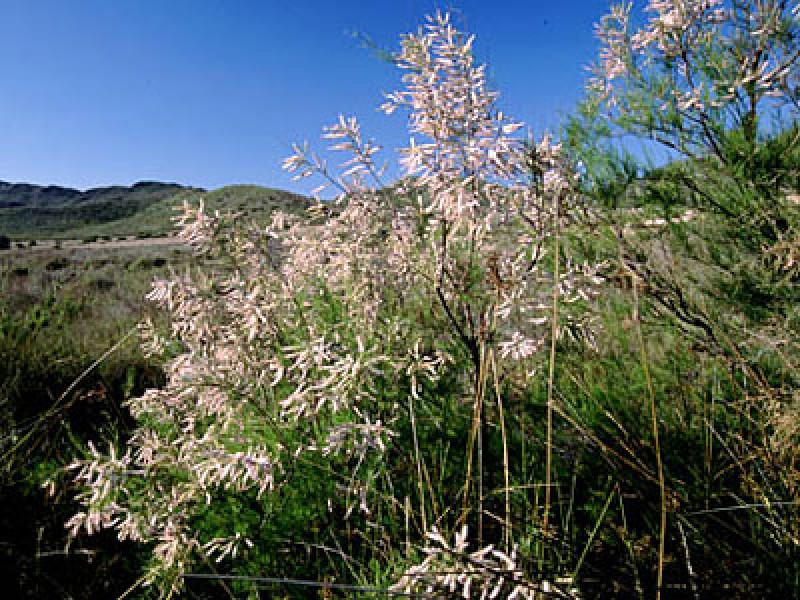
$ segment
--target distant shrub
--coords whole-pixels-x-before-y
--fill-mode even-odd
[[[0,250],[7,250],[11,248],[11,242],[10,238],[4,235],[0,235]]]
[[[111,279],[103,277],[98,277],[90,280],[89,285],[90,289],[97,291],[103,292],[108,291],[112,289],[116,286],[116,282]]]
[[[45,265],[45,269],[48,271],[56,271],[61,270],[70,265],[69,260],[65,257],[57,257],[48,261]]]
[[[149,269],[164,267],[168,262],[166,258],[162,257],[140,257],[130,262],[127,267],[129,271],[146,270],[151,270]]]
[[[105,258],[99,258],[88,261],[84,263],[86,270],[93,270],[100,269],[114,262],[109,259]]]
[[[32,239],[28,242],[28,246],[31,247],[36,247],[37,245],[37,241],[33,239]]]

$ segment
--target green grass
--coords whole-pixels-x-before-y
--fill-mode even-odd
[[[63,242],[59,247],[40,243],[24,250],[0,251],[0,495],[0,573],[13,585],[9,594],[15,597],[117,597],[140,576],[145,557],[140,547],[119,543],[113,534],[75,541],[65,553],[65,522],[77,510],[71,486],[62,487],[64,466],[83,453],[89,440],[124,440],[132,423],[123,402],[162,381],[161,367],[141,355],[134,329],[146,314],[160,320],[145,299],[153,278],[197,262],[186,247],[175,246],[110,247]],[[186,191],[148,204],[129,217],[61,229],[57,219],[34,220],[30,229],[15,232],[15,239],[53,239],[95,241],[124,236],[151,237],[171,233],[174,208],[185,199],[197,202],[201,192]],[[202,195],[209,210],[236,211],[264,223],[274,208],[297,212],[308,206],[306,198],[257,186],[231,186]],[[54,475],[60,486],[55,498],[47,498],[40,485]],[[7,209],[0,208],[0,223],[14,223]]]
[[[86,544],[80,540],[65,550],[64,523],[76,509],[69,488],[59,487],[55,496],[48,499],[41,485],[48,477],[59,476],[60,469],[85,450],[88,440],[124,439],[131,424],[122,401],[162,381],[161,368],[143,356],[131,331],[149,309],[144,298],[152,277],[187,263],[188,253],[161,255],[149,249],[133,251],[64,250],[0,258],[0,458],[0,574],[5,577],[8,597],[117,597],[133,582],[141,569],[140,550],[132,545],[120,544],[113,535],[103,536]],[[119,346],[92,369],[93,363],[120,342]]]

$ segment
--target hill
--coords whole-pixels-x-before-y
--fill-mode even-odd
[[[51,238],[86,238],[100,236],[153,236],[168,234],[172,228],[171,218],[175,213],[174,208],[187,199],[204,197],[208,209],[233,210],[255,215],[267,215],[276,208],[292,211],[305,209],[309,202],[308,198],[285,191],[251,185],[239,185],[227,186],[210,192],[173,183],[142,182],[129,186],[110,186],[83,191],[62,187],[0,182],[0,233],[17,240]]]

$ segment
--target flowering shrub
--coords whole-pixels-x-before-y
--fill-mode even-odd
[[[785,543],[797,530],[797,430],[785,426],[796,421],[797,345],[787,341],[797,338],[797,280],[784,269],[793,262],[800,219],[794,199],[798,189],[798,69],[800,53],[800,5],[786,0],[649,0],[641,19],[629,2],[617,4],[597,27],[602,49],[589,86],[590,95],[572,129],[579,148],[601,155],[592,166],[593,192],[609,206],[635,205],[622,219],[619,211],[608,214],[619,234],[619,257],[634,290],[639,291],[685,336],[714,371],[721,369],[733,374],[719,397],[729,403],[718,415],[704,416],[695,431],[713,441],[704,442],[708,492],[685,492],[679,508],[670,506],[668,488],[683,489],[683,484],[670,483],[670,473],[685,469],[691,458],[662,462],[657,428],[668,427],[665,415],[676,410],[668,401],[656,407],[656,391],[650,390],[661,503],[657,589],[666,579],[670,534],[677,526],[687,565],[691,576],[690,552],[721,544],[725,536],[694,515],[715,513],[708,503],[736,509],[741,516],[724,524],[739,533],[753,527],[760,533],[740,536],[719,554],[745,553],[737,546],[741,540],[770,546],[778,558],[767,567],[746,568],[747,576],[772,582],[793,579],[799,539]],[[659,168],[643,167],[609,141],[623,134],[656,143],[677,159]],[[644,210],[657,211],[662,218],[616,228],[626,219],[638,220]],[[589,125],[603,140],[581,138],[578,125]],[[714,468],[713,445],[722,443],[726,454]],[[704,577],[718,581],[719,562],[712,562]],[[781,509],[760,511],[752,508],[772,505],[785,500]],[[797,594],[796,582],[791,592],[773,591],[776,596]],[[700,528],[685,536],[683,524]],[[753,425],[760,433],[754,436],[746,433]],[[704,501],[703,509],[688,508]]]
[[[638,26],[630,4],[616,6],[598,27],[603,49],[591,82],[587,113],[611,133],[633,134],[661,142],[686,158],[651,172],[607,154],[596,164],[548,136],[536,140],[503,112],[472,52],[473,41],[440,13],[403,39],[394,60],[402,74],[402,89],[386,96],[382,110],[407,116],[411,140],[401,152],[402,180],[387,183],[379,145],[349,116],[323,129],[326,153],[299,143],[283,165],[296,179],[314,178],[334,199],[316,202],[305,214],[273,213],[267,227],[186,203],[177,221],[179,235],[203,260],[200,266],[154,282],[149,296],[170,323],[166,330],[147,320],[141,324],[142,348],[165,365],[167,382],[128,402],[137,425],[124,446],[94,447],[71,466],[83,508],[67,523],[71,536],[110,529],[153,550],[145,580],[170,594],[203,562],[237,574],[345,579],[401,594],[497,598],[577,597],[594,554],[605,593],[658,596],[668,581],[716,582],[731,556],[742,562],[742,582],[797,577],[797,331],[797,129],[769,139],[764,114],[796,115],[798,8],[785,1],[651,0]],[[336,168],[328,166],[331,155],[345,155]]]
[[[465,598],[496,598],[528,600],[550,596],[571,598],[575,591],[567,588],[560,590],[547,581],[536,584],[527,580],[524,573],[517,564],[517,552],[515,547],[509,555],[490,546],[469,553],[467,543],[468,529],[465,525],[461,531],[455,534],[453,543],[449,544],[434,526],[427,535],[429,545],[423,549],[424,561],[408,569],[398,582],[392,587],[392,591],[408,594],[418,594],[424,597],[437,597],[443,594]]]
[[[780,0],[737,1],[721,0],[650,0],[647,4],[645,22],[640,26],[634,26],[631,19],[632,2],[616,4],[596,28],[603,47],[589,87],[606,114],[625,131],[653,139],[681,153],[695,155],[702,151],[710,151],[722,158],[721,136],[731,128],[739,129],[751,143],[756,141],[764,110],[788,105],[797,107],[799,79],[797,41],[800,30],[800,12],[796,3]]]
[[[275,213],[270,226],[262,230],[233,215],[208,214],[202,206],[185,205],[178,223],[181,238],[206,258],[206,267],[154,282],[150,297],[170,318],[170,331],[160,332],[150,323],[142,324],[143,347],[166,362],[168,384],[131,401],[129,407],[138,424],[124,451],[96,452],[73,465],[85,508],[68,522],[72,535],[115,527],[120,538],[153,543],[153,563],[147,579],[175,590],[192,561],[203,556],[219,561],[247,551],[257,540],[231,523],[223,536],[194,527],[198,516],[222,494],[252,493],[265,506],[292,483],[297,466],[310,461],[342,476],[327,506],[356,525],[392,529],[371,519],[415,493],[413,527],[423,534],[447,515],[440,510],[458,499],[431,496],[427,466],[434,449],[419,446],[415,402],[436,406],[455,402],[475,424],[464,443],[468,458],[462,523],[481,500],[469,491],[474,450],[491,379],[524,388],[533,377],[541,378],[542,350],[552,333],[592,339],[583,307],[601,282],[600,265],[572,261],[561,247],[563,238],[587,221],[576,189],[577,177],[557,144],[547,137],[537,142],[519,135],[523,126],[496,110],[497,94],[487,88],[485,67],[474,63],[471,38],[459,32],[439,13],[415,34],[405,35],[397,61],[406,88],[386,96],[385,112],[408,111],[412,141],[401,158],[408,177],[390,187],[383,182],[376,143],[364,137],[355,118],[343,118],[323,132],[333,151],[349,153],[341,174],[332,174],[324,160],[304,144],[283,165],[298,178],[317,176],[338,194],[333,202],[320,202],[304,217]],[[554,302],[569,307],[554,324]],[[524,591],[523,574],[514,567],[514,584]],[[407,469],[404,448],[413,448],[413,469]],[[510,506],[507,500],[505,540],[510,539]],[[497,552],[480,560],[512,560]]]

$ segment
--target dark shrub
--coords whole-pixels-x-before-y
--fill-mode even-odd
[[[69,265],[69,261],[64,257],[56,257],[47,262],[44,268],[49,271],[55,271],[60,270],[65,268]]]
[[[97,291],[108,291],[112,289],[116,286],[116,282],[114,280],[102,277],[98,278],[92,279],[89,284],[90,288]]]

